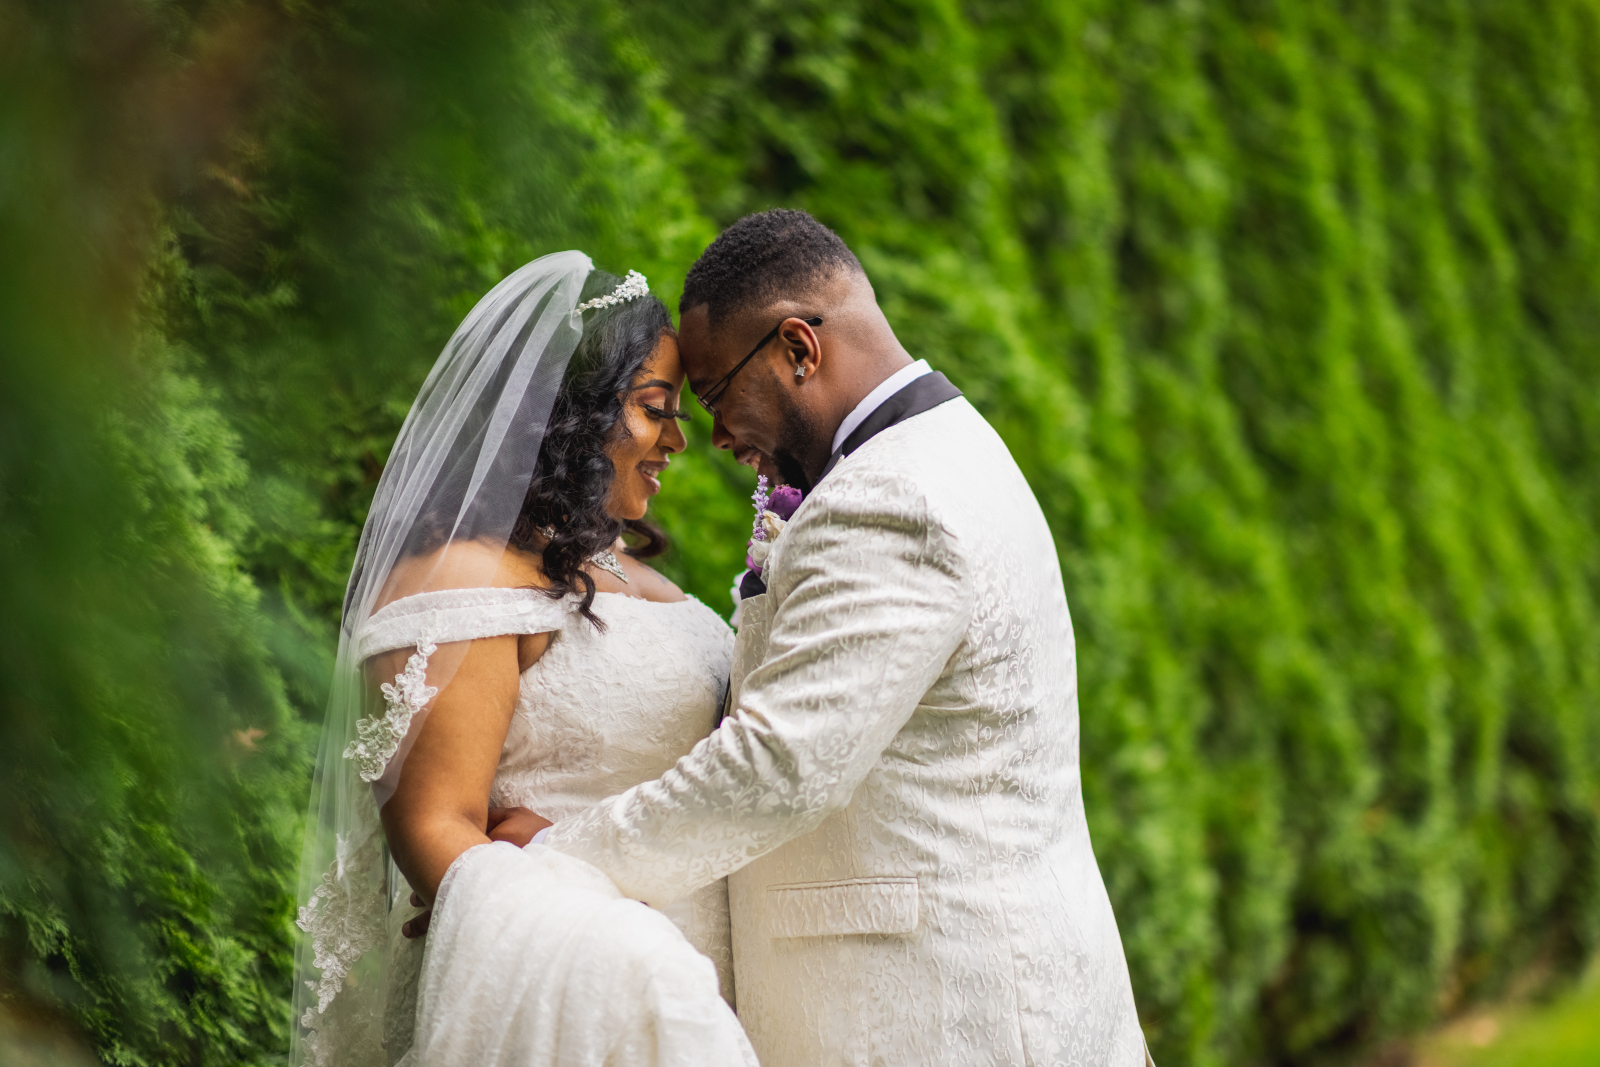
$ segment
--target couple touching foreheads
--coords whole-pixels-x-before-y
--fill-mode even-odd
[[[857,259],[836,235],[802,211],[752,214],[722,233],[687,274],[678,331],[642,276],[601,273],[578,251],[544,256],[513,273],[482,299],[452,337],[407,417],[379,484],[352,572],[303,868],[295,1063],[432,1067],[1023,1064],[1141,1066],[1147,1059],[1117,928],[1089,840],[1080,788],[1075,644],[1054,545],[1040,508],[1005,445],[956,388],[900,346]],[[684,436],[684,383],[713,415],[713,441],[781,487],[759,498],[735,636],[723,619],[644,564],[665,542],[644,517]]]

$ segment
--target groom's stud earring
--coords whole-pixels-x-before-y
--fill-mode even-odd
[[[806,368],[803,365],[796,368],[794,375],[797,380],[803,380],[807,372]]]

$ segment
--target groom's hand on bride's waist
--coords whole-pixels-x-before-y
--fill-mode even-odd
[[[491,841],[506,841],[520,848],[526,846],[538,832],[552,825],[551,821],[524,807],[493,807],[488,809],[486,832]],[[401,925],[405,937],[413,939],[421,937],[426,933],[431,919],[431,907]],[[417,893],[412,893],[410,899],[412,906],[423,907],[426,902]]]
[[[538,832],[552,825],[551,821],[524,807],[489,808],[486,834],[493,841],[507,841],[520,848],[526,846]]]

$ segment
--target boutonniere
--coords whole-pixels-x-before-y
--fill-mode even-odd
[[[770,552],[773,543],[801,503],[803,495],[798,489],[786,485],[778,486],[769,493],[767,477],[761,474],[752,498],[756,512],[747,551],[746,566],[759,575]]]

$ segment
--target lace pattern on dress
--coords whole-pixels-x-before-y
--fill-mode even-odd
[[[355,636],[358,659],[396,650],[426,652],[426,647],[501,635],[553,632],[547,652],[523,675],[510,728],[491,794],[493,804],[526,804],[542,812],[572,813],[664,772],[713,729],[729,667],[732,634],[716,614],[693,599],[665,604],[604,592],[596,603],[609,628],[602,632],[574,619],[575,597],[556,602],[535,589],[472,588],[412,594],[377,611]],[[343,876],[335,865],[308,888],[301,915],[308,959],[317,965],[300,1011],[300,1067],[386,1067],[401,1061],[413,1044],[424,978],[420,945],[398,941],[398,916],[389,910],[394,900],[378,890],[388,866],[375,806],[369,813],[372,851],[359,847],[361,833],[351,834]],[[663,917],[677,924],[695,948],[711,957],[732,1001],[732,966],[725,884],[709,886]],[[398,740],[419,724],[416,711],[431,705],[424,672],[431,666],[438,683],[438,651],[431,662],[413,663],[411,711],[376,713],[360,734],[373,770],[381,774],[385,748],[374,726]],[[400,673],[384,696],[392,703],[407,704],[407,672]],[[452,959],[435,927],[427,950],[441,967]],[[458,859],[440,886],[436,907],[465,865]],[[392,995],[397,982],[416,982],[409,1003]],[[467,956],[453,973],[471,973],[482,961]],[[352,744],[351,777],[358,768]]]
[[[355,762],[362,781],[371,782],[380,778],[407,732],[416,713],[438,694],[438,688],[426,685],[427,662],[438,647],[427,635],[418,638],[417,649],[393,682],[380,685],[386,704],[385,713],[360,720],[357,724],[358,738],[346,747],[342,756]]]

